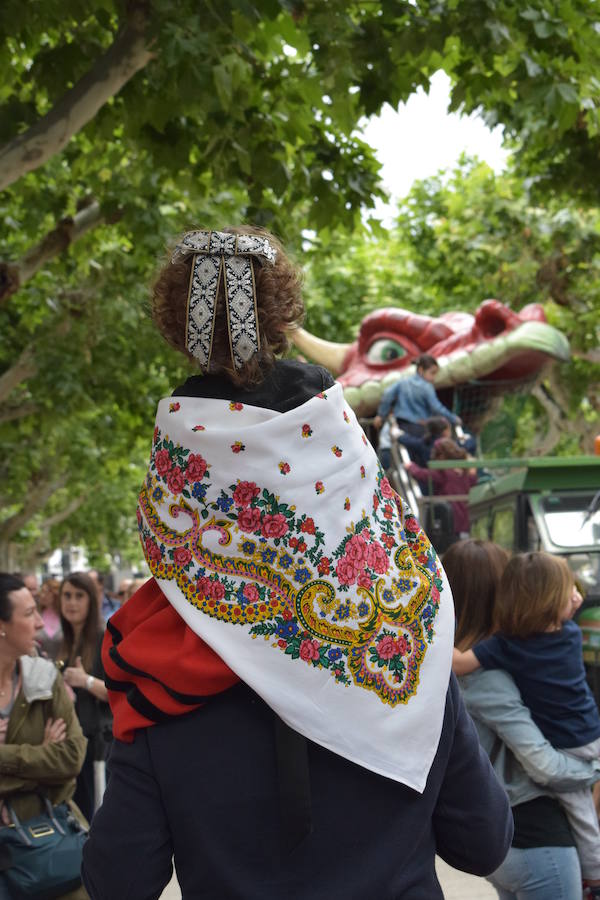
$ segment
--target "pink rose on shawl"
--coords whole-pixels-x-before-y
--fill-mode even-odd
[[[299,650],[301,659],[310,662],[310,661],[319,659],[319,642],[315,640],[306,639],[301,642]]]
[[[382,545],[378,541],[374,541],[368,546],[367,555],[367,564],[378,574],[384,574],[389,569],[389,559]]]
[[[255,602],[259,600],[259,591],[256,585],[252,584],[246,584],[244,588],[243,593],[244,598],[250,602]]]
[[[243,481],[238,483],[233,494],[234,503],[238,506],[244,507],[249,506],[253,498],[257,497],[261,491],[254,482]]]
[[[338,562],[336,566],[336,573],[339,581],[342,584],[350,585],[355,583],[357,576],[359,567],[350,559],[346,556],[343,556]]]
[[[315,524],[313,519],[309,517],[301,524],[301,530],[303,533],[314,534],[315,532]]]
[[[205,576],[202,576],[197,580],[196,585],[198,593],[206,597],[211,597],[211,591],[212,583],[209,578]]]
[[[261,532],[265,538],[278,538],[283,536],[288,530],[288,524],[284,514],[278,513],[274,515],[270,514],[266,514],[263,519],[261,525]]]
[[[250,533],[255,531],[259,528],[261,521],[261,515],[260,510],[255,508],[246,507],[240,510],[237,523],[240,530]]]
[[[150,560],[154,562],[158,562],[161,560],[162,556],[161,552],[155,541],[151,538],[147,537],[145,541],[145,548],[146,554]]]
[[[211,582],[211,597],[216,600],[222,600],[225,595],[225,588],[222,583],[217,581],[218,582]]]
[[[385,635],[377,641],[377,654],[382,659],[390,659],[397,655],[397,651],[396,640],[390,635]]]
[[[379,503],[379,499],[376,493],[373,496],[373,507],[374,511],[378,509]]]
[[[409,649],[409,644],[406,638],[402,634],[395,639],[396,651],[397,655],[404,656],[408,653]]]
[[[166,449],[160,449],[155,456],[155,466],[158,473],[161,477],[165,476],[167,472],[171,469],[172,465],[169,453]]]
[[[192,557],[190,550],[184,547],[179,547],[174,551],[173,558],[174,561],[177,566],[184,567],[189,563]]]
[[[419,532],[419,524],[417,520],[412,516],[408,516],[405,521],[405,530],[415,534]]]
[[[383,514],[385,519],[391,520],[393,517],[393,508],[390,504],[386,504],[384,508]]]
[[[372,578],[367,572],[363,571],[358,575],[357,584],[361,587],[369,589],[372,585]]]
[[[384,477],[381,482],[381,491],[384,498],[388,499],[394,496],[394,492],[391,486],[387,477]]]
[[[195,482],[202,479],[207,469],[207,464],[204,458],[199,454],[190,454],[187,464],[185,474],[187,479],[191,482]]]
[[[357,565],[357,566],[365,561],[367,557],[367,545],[364,539],[360,536],[354,535],[347,543],[345,547],[345,555]]]
[[[167,485],[170,491],[174,494],[181,493],[185,485],[185,478],[181,469],[179,466],[175,466],[169,473],[167,477]]]
[[[396,543],[394,536],[389,534],[383,534],[381,537],[382,542],[387,548],[389,550],[393,549]]]

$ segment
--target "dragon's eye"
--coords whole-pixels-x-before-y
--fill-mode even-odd
[[[377,340],[370,346],[366,354],[368,362],[375,364],[382,364],[400,359],[406,355],[406,350],[400,343],[392,339],[387,338]]]

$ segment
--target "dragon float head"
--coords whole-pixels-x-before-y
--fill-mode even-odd
[[[549,360],[569,360],[569,346],[565,335],[547,323],[543,307],[533,303],[517,313],[496,300],[485,300],[473,315],[462,312],[449,312],[435,318],[396,308],[386,308],[370,313],[362,322],[357,340],[351,344],[337,344],[319,339],[301,329],[294,334],[294,342],[300,351],[319,363],[328,367],[344,387],[346,399],[359,416],[373,415],[384,391],[395,382],[413,373],[413,361],[423,353],[433,354],[440,366],[435,382],[435,388],[447,397],[450,393],[476,387],[482,397],[492,398],[531,383],[538,377]],[[489,403],[479,404],[478,414],[471,417],[480,420],[484,407],[491,408]],[[460,409],[463,418],[469,425],[469,410]]]

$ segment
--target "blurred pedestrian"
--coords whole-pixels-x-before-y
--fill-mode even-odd
[[[111,736],[111,717],[101,658],[101,648],[103,633],[99,623],[96,587],[91,578],[86,573],[71,573],[63,580],[60,590],[60,617],[63,635],[59,656],[62,662],[64,680],[75,692],[75,708],[84,734],[88,740],[88,745],[85,760],[77,781],[75,801],[90,822],[100,799],[95,796],[94,777],[94,761],[103,762],[106,758]]]
[[[60,620],[60,604],[59,600],[60,588],[60,582],[54,578],[48,578],[43,582],[39,592],[38,605],[43,624],[43,628],[36,634],[41,653],[51,660],[55,660],[62,641],[62,630]]]

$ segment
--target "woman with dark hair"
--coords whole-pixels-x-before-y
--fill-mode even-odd
[[[110,737],[111,719],[101,657],[103,631],[100,625],[97,594],[93,580],[86,573],[71,573],[62,582],[60,590],[60,618],[63,635],[59,655],[64,671],[64,680],[74,690],[76,711],[84,734],[89,741],[84,764],[77,781],[75,800],[90,822],[99,798],[95,798],[94,777],[94,762],[105,760]]]
[[[581,899],[582,885],[580,864],[568,820],[554,793],[588,787],[600,778],[597,765],[573,757],[556,750],[546,739],[533,721],[511,676],[501,669],[481,669],[459,680],[468,711],[474,719],[481,743],[490,756],[496,773],[508,793],[512,809],[515,827],[512,846],[505,861],[489,878],[502,900],[547,900],[558,897],[573,900]],[[453,545],[444,553],[443,562],[454,595],[456,616],[455,647],[465,652],[495,631],[498,587],[509,559],[507,552],[493,542],[466,540]]]
[[[21,822],[37,815],[43,810],[40,794],[45,795],[53,805],[68,801],[76,816],[83,821],[81,814],[72,801],[76,778],[84,758],[86,743],[62,678],[51,661],[32,655],[35,651],[35,635],[42,622],[32,595],[19,577],[0,572],[0,800],[8,799]],[[10,900],[11,896],[4,876],[0,873],[0,898]],[[81,887],[63,896],[62,900],[88,897]],[[0,816],[2,824],[9,825],[6,811],[3,807]]]

